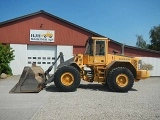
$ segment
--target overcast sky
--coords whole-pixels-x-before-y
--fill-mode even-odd
[[[43,10],[56,16],[83,27],[92,31],[110,38],[118,42],[127,44],[128,45],[135,46],[136,42],[136,34],[143,35],[143,38],[149,42],[149,33],[150,29],[154,27],[160,25],[160,0],[0,0],[0,22],[8,20],[25,15],[36,12],[40,10]]]

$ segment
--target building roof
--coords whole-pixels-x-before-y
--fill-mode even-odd
[[[40,11],[29,14],[19,17],[12,19],[2,22],[0,22],[0,25],[6,24],[11,22],[18,21],[18,20],[26,18],[32,16],[40,14],[45,14],[49,16],[59,20],[63,22],[78,28],[90,33],[94,34],[96,36],[104,37],[104,36],[92,31],[82,27],[73,23],[68,21],[56,16],[49,13],[43,10],[40,10]]]
[[[85,28],[73,23],[61,18],[51,14],[43,10],[40,10],[40,11],[29,14],[22,16],[12,19],[6,21],[0,22],[0,26],[5,24],[9,23],[23,19],[36,15],[40,14],[44,14],[54,18],[70,25],[85,31],[90,33],[96,36],[101,37],[107,37],[102,35],[98,33],[97,33]],[[125,47],[135,49],[144,51],[148,52],[152,52],[155,53],[160,54],[160,52],[158,51],[148,49],[144,49],[140,48],[127,45],[125,45]],[[123,44],[116,41],[110,38],[109,38],[112,42],[119,45],[123,45]]]
[[[43,10],[40,10],[40,11],[29,14],[22,16],[12,19],[2,22],[0,22],[0,27],[2,25],[16,21],[27,18],[28,17],[29,17],[40,14],[45,14],[56,19],[68,24],[75,27],[87,32],[88,32],[96,36],[101,37],[106,37],[102,35],[98,33],[97,33],[85,28],[73,23],[61,18],[51,14]],[[120,43],[109,38],[109,39],[117,44],[121,44],[120,45],[122,44]]]

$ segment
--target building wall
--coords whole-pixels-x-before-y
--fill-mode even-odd
[[[73,46],[67,46],[57,45],[57,57],[58,57],[60,52],[63,52],[64,57],[63,55],[64,58],[64,62],[65,61],[73,57]],[[60,63],[60,59],[58,60],[56,65],[59,65]]]
[[[11,44],[9,45],[13,48],[14,52],[15,58],[12,62],[11,60],[10,66],[12,70],[13,75],[20,75],[22,72],[24,67],[27,66],[32,66],[28,64],[28,56],[27,45],[25,44]],[[58,57],[60,52],[63,52],[64,56],[64,60],[68,60],[69,58],[73,57],[73,46],[66,46],[58,45],[56,48],[58,49],[54,51],[56,51],[56,55],[55,59],[56,58]],[[54,72],[57,66],[58,65],[60,64],[60,60],[58,60],[53,69],[51,72],[52,72],[51,75]],[[41,47],[43,46],[38,46]],[[53,47],[55,47],[54,45]],[[54,63],[54,60],[53,61]]]
[[[49,45],[68,45],[73,46],[73,54],[84,53],[85,43],[88,37],[90,36],[94,36],[92,32],[89,32],[82,29],[76,27],[76,26],[66,23],[68,22],[61,21],[58,19],[42,13],[31,16],[27,17],[26,17],[23,19],[21,19],[6,23],[7,24],[2,24],[0,27],[0,37],[1,35],[0,43],[17,44],[30,44]],[[54,30],[55,32],[55,42],[49,43],[36,42],[32,42],[28,39],[30,39],[30,29],[43,30]],[[152,52],[145,51],[134,49],[127,47],[125,47],[124,51],[125,55],[132,56],[143,56],[156,57],[160,57],[160,52],[159,54]],[[121,45],[115,42],[111,41],[109,43],[109,53],[114,53],[111,51],[116,50],[117,50],[119,55],[120,53],[121,55]]]
[[[85,46],[73,46],[73,54],[84,54],[85,50]]]
[[[108,48],[109,46],[108,51],[109,53],[113,53],[113,50],[115,50],[119,52],[116,54],[121,54],[121,45],[113,43],[111,40],[108,44]]]
[[[144,64],[151,64],[153,66],[153,70],[150,70],[150,76],[160,76],[160,69],[159,71],[160,65],[160,58],[146,57],[141,57],[143,65]]]
[[[0,25],[0,37],[1,35],[0,43],[9,44],[11,44],[11,46],[15,51],[15,56],[16,54],[15,60],[11,62],[11,68],[13,68],[13,73],[15,74],[19,74],[22,70],[25,65],[27,65],[27,44],[30,45],[44,45],[57,46],[57,55],[58,57],[60,51],[64,53],[64,58],[65,60],[70,58],[75,54],[81,53],[83,54],[85,50],[85,43],[89,36],[96,36],[93,32],[85,30],[82,28],[76,27],[76,26],[62,20],[57,19],[56,17],[52,17],[49,15],[42,13],[38,14],[27,17],[3,24]],[[30,31],[31,29],[40,30],[54,30],[55,32],[55,41],[53,42],[31,42],[30,39]],[[131,56],[136,57],[134,56],[145,57],[159,57],[160,59],[160,53],[156,52],[146,51],[139,49],[138,49],[131,47],[127,47],[127,45],[124,49],[124,55],[127,56]],[[122,47],[120,43],[117,43],[113,41],[109,41],[109,53],[113,53],[113,49],[114,50],[118,51],[118,55],[122,53]]]
[[[86,40],[89,37],[87,36],[92,36],[92,34],[84,31],[73,26],[69,25],[66,23],[44,14],[40,14],[38,15],[32,16],[28,18],[23,19],[2,25],[1,24],[0,29],[1,43],[21,44],[42,44],[63,45],[84,45]],[[45,30],[54,30],[55,32],[55,42],[53,43],[48,43],[34,42],[30,42],[30,29]]]
[[[12,70],[13,75],[18,75],[22,73],[24,66],[28,65],[27,64],[27,45],[25,44],[10,44],[10,45],[13,49],[14,51],[15,49],[14,53],[15,57],[13,61],[11,61],[10,66]]]

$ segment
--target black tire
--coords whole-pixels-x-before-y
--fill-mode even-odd
[[[106,82],[107,83],[102,83],[103,86],[108,87],[108,83]]]
[[[109,72],[109,73],[107,81],[108,85],[108,86],[112,91],[117,92],[128,92],[132,87],[134,83],[134,78],[132,72],[128,69],[124,67],[118,67],[113,69]]]
[[[55,72],[54,79],[55,86],[57,87],[59,91],[66,92],[71,92],[75,91],[80,83],[80,75],[79,71],[75,68],[71,66],[63,66],[61,67]]]

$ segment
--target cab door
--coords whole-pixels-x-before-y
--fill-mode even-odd
[[[106,44],[105,40],[96,40],[94,46],[95,44],[94,49],[95,47],[94,52],[94,62],[93,60],[94,64],[98,64],[96,65],[101,64],[105,64],[106,62],[106,58],[105,60],[106,56]]]

